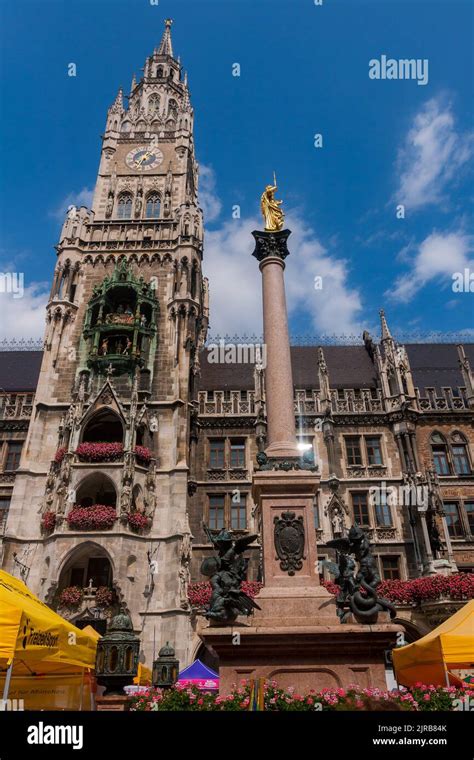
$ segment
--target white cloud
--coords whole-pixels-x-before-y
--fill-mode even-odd
[[[212,167],[200,164],[199,169],[199,182],[198,191],[199,203],[203,210],[204,218],[207,223],[211,222],[218,218],[222,205],[220,200],[216,192],[216,180],[214,171]]]
[[[55,209],[51,211],[49,215],[61,221],[64,220],[68,207],[72,205],[79,207],[84,206],[91,209],[94,194],[94,190],[85,187],[78,192],[71,192],[59,203]]]
[[[2,316],[0,332],[1,339],[37,339],[43,337],[45,326],[45,309],[50,289],[50,284],[43,282],[34,282],[24,288],[23,298],[14,298],[12,293],[0,292],[0,309]]]
[[[351,334],[360,333],[362,329],[358,319],[362,306],[360,297],[356,289],[350,287],[347,261],[331,256],[318,240],[313,230],[307,226],[297,213],[289,213],[286,220],[286,226],[293,231],[287,243],[291,254],[286,260],[285,281],[289,315],[307,315],[307,329],[301,330],[306,334]],[[262,311],[261,278],[257,260],[251,256],[254,242],[250,231],[263,227],[260,219],[252,218],[243,220],[230,220],[222,225],[218,230],[206,231],[204,258],[204,270],[210,281],[210,299],[211,335],[260,335],[262,331]],[[322,289],[316,291],[314,284],[316,276],[322,276]]]
[[[399,175],[399,186],[395,196],[396,202],[403,204],[409,209],[415,209],[423,206],[442,202],[449,181],[457,177],[460,170],[469,160],[473,151],[473,134],[456,132],[452,106],[441,98],[433,98],[426,103],[415,117],[412,125],[398,154],[397,166]]]
[[[470,258],[469,254],[472,249],[472,239],[460,232],[447,233],[445,234],[433,232],[419,246],[412,261],[411,270],[396,279],[394,288],[386,291],[386,295],[393,300],[403,302],[409,302],[421,288],[431,281],[445,277],[451,286],[453,273],[462,272],[465,268],[470,266]]]

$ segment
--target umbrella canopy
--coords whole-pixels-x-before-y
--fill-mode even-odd
[[[474,600],[471,600],[453,615],[432,631],[417,641],[406,646],[393,650],[393,662],[398,682],[406,686],[411,686],[420,681],[430,684],[446,685],[448,671],[453,668],[466,668],[474,665]]]
[[[0,670],[6,670],[13,661],[13,675],[21,675],[31,673],[72,673],[84,668],[94,668],[97,644],[97,638],[77,628],[52,610],[32,593],[23,582],[0,569]]]
[[[178,684],[185,686],[192,685],[204,690],[218,690],[219,686],[219,675],[214,671],[206,666],[198,658],[189,666],[179,673]]]

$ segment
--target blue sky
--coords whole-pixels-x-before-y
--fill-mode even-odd
[[[201,176],[202,202],[207,211],[205,269],[210,278],[212,332],[259,330],[259,272],[252,253],[251,229],[260,224],[258,208],[260,194],[275,170],[292,234],[287,270],[288,303],[293,334],[357,333],[365,327],[377,330],[377,310],[383,305],[394,332],[460,331],[472,328],[473,294],[452,291],[452,274],[467,268],[474,272],[472,236],[473,73],[472,34],[474,5],[470,2],[431,0],[325,0],[317,7],[312,0],[162,0],[155,6],[147,0],[42,0],[3,0],[1,7],[2,36],[1,73],[1,137],[3,146],[0,271],[24,271],[26,293],[21,300],[0,293],[5,326],[0,335],[41,336],[46,285],[51,276],[62,215],[69,202],[87,201],[94,186],[106,111],[121,84],[127,93],[133,72],[137,73],[161,37],[164,17],[173,17],[173,49],[188,72],[195,115],[197,156],[203,167]],[[428,59],[429,80],[425,87],[412,80],[373,80],[368,77],[369,61],[384,54],[395,59]],[[69,62],[77,63],[77,78],[66,76]],[[405,219],[396,219],[396,204],[405,204]],[[323,148],[314,148],[314,134],[323,134]],[[241,206],[241,220],[231,218],[234,204]],[[314,289],[314,276],[323,276],[323,289]],[[232,76],[232,63],[240,63],[241,77]]]

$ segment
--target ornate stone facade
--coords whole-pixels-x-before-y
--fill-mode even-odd
[[[148,663],[153,659],[153,642],[173,641],[179,659],[186,663],[190,657],[191,630],[186,602],[189,556],[182,548],[190,539],[187,513],[188,445],[195,364],[207,329],[207,290],[202,275],[202,213],[197,201],[198,167],[194,155],[193,114],[186,77],[172,50],[170,25],[167,21],[161,44],[146,61],[142,79],[133,80],[126,108],[120,91],[108,112],[92,209],[69,207],[57,247],[57,260],[49,302],[42,360],[33,404],[33,394],[7,393],[2,408],[2,437],[12,443],[3,446],[8,459],[13,441],[23,441],[21,465],[12,460],[0,475],[0,486],[11,503],[3,534],[3,568],[18,574],[23,563],[31,589],[56,607],[62,590],[71,585],[111,586],[131,617]],[[92,603],[83,617],[78,610],[69,613],[80,622],[101,611]],[[19,390],[23,387],[21,373],[16,378]]]
[[[70,207],[62,229],[47,312],[43,351],[3,352],[0,373],[0,487],[1,565],[10,572],[27,577],[31,590],[57,608],[62,590],[74,585],[85,590],[76,609],[60,609],[80,624],[104,620],[111,612],[96,602],[101,586],[113,589],[115,604],[130,613],[148,666],[154,649],[169,639],[183,665],[195,658],[199,644],[186,594],[189,581],[203,581],[198,568],[212,550],[202,524],[216,531],[225,527],[242,536],[260,532],[251,495],[252,474],[266,441],[265,370],[259,359],[252,364],[210,364],[205,344],[209,312],[208,284],[201,271],[203,248],[202,214],[197,201],[198,169],[194,154],[193,115],[186,77],[173,54],[169,21],[160,45],[146,61],[142,79],[132,82],[127,108],[121,90],[108,112],[92,209]],[[354,521],[364,525],[375,547],[381,578],[406,578],[438,572],[473,571],[474,559],[473,345],[400,345],[392,335],[382,311],[380,342],[365,334],[359,346],[293,347],[294,411],[300,446],[313,448],[321,479],[313,515],[319,560],[333,555],[326,542],[343,535]],[[262,551],[255,542],[249,567],[249,580],[260,580]],[[427,623],[411,610],[399,615],[422,634]]]

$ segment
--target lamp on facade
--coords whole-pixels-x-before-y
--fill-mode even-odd
[[[154,687],[166,688],[170,688],[177,682],[179,673],[179,661],[176,657],[174,648],[168,642],[160,649],[158,657],[153,663],[152,682]]]
[[[106,687],[104,695],[123,694],[123,687],[133,683],[133,678],[137,675],[140,640],[134,633],[131,618],[125,612],[121,612],[112,618],[107,633],[98,641],[96,659],[96,673],[98,683]]]

